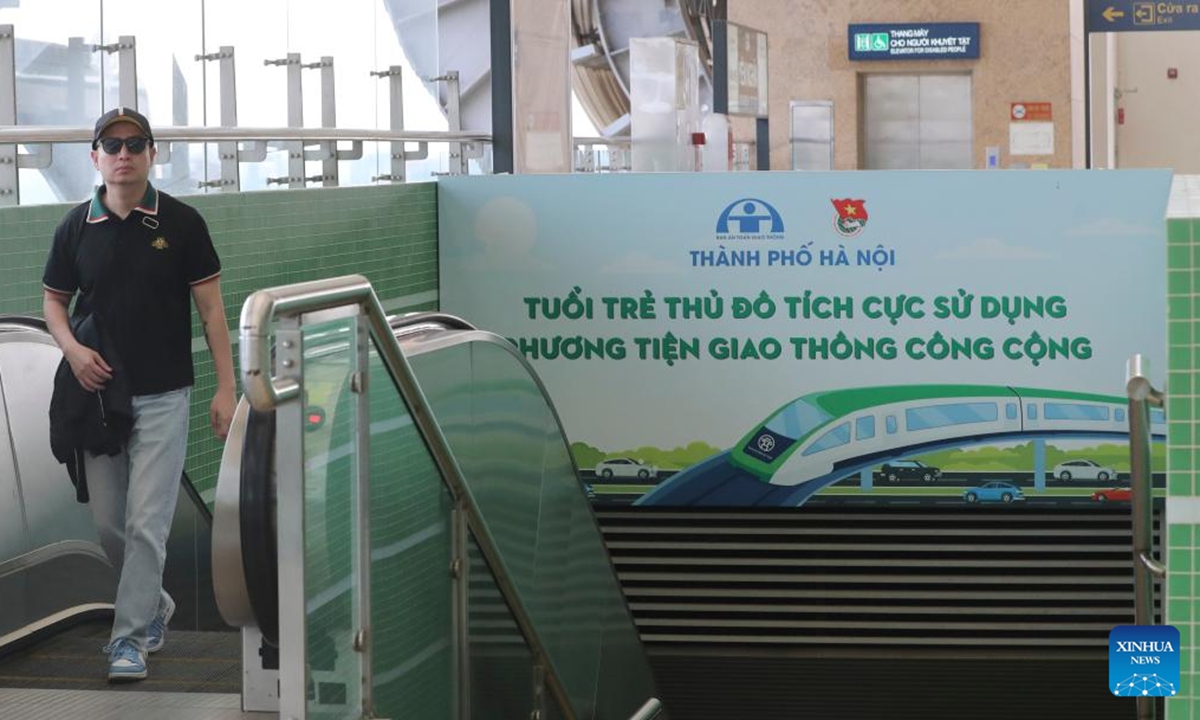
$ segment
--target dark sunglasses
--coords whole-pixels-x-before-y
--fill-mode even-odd
[[[145,150],[149,143],[148,138],[139,136],[133,136],[125,138],[109,137],[99,139],[99,144],[103,149],[106,154],[115,155],[121,151],[122,146],[127,147],[131,154],[140,154]]]

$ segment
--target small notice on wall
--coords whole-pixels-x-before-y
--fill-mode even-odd
[[[1011,122],[1010,127],[1010,155],[1054,155],[1054,124],[1050,122]]]
[[[1010,104],[1010,120],[1014,122],[1044,122],[1052,120],[1052,104],[1049,102],[1015,102]]]

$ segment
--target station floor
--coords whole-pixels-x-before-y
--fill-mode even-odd
[[[240,720],[253,719],[264,720],[276,718],[276,713],[245,713],[240,710],[240,698],[239,694],[211,693],[162,692],[134,690],[119,692],[92,690],[62,690],[11,688],[0,688],[0,707],[6,720]]]

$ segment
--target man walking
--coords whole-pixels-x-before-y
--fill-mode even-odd
[[[71,371],[56,380],[55,401],[64,390],[79,393],[98,409],[98,423],[108,428],[115,412],[129,412],[129,433],[100,448],[87,440],[96,434],[81,431],[75,453],[81,467],[71,467],[80,500],[88,500],[104,551],[120,575],[110,642],[108,677],[110,681],[140,680],[147,676],[146,654],[161,650],[175,603],[161,587],[166,548],[186,455],[190,393],[194,380],[191,346],[191,304],[194,299],[216,370],[217,389],[210,408],[210,425],[219,438],[225,439],[235,406],[235,386],[227,323],[219,287],[220,263],[204,220],[195,209],[154,188],[148,180],[156,150],[149,120],[131,108],[116,108],[101,115],[95,126],[91,157],[103,181],[90,200],[72,209],[57,227],[43,276],[45,320]],[[120,384],[125,408],[111,407],[112,396],[105,393]]]

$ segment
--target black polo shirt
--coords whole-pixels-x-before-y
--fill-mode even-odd
[[[195,209],[150,186],[140,203],[123,221],[103,205],[105,189],[102,185],[90,201],[73,208],[57,227],[43,277],[44,288],[67,295],[80,294],[72,315],[98,314],[102,328],[118,352],[133,395],[157,394],[194,384],[191,344],[191,287],[218,277],[221,266],[204,220]]]

